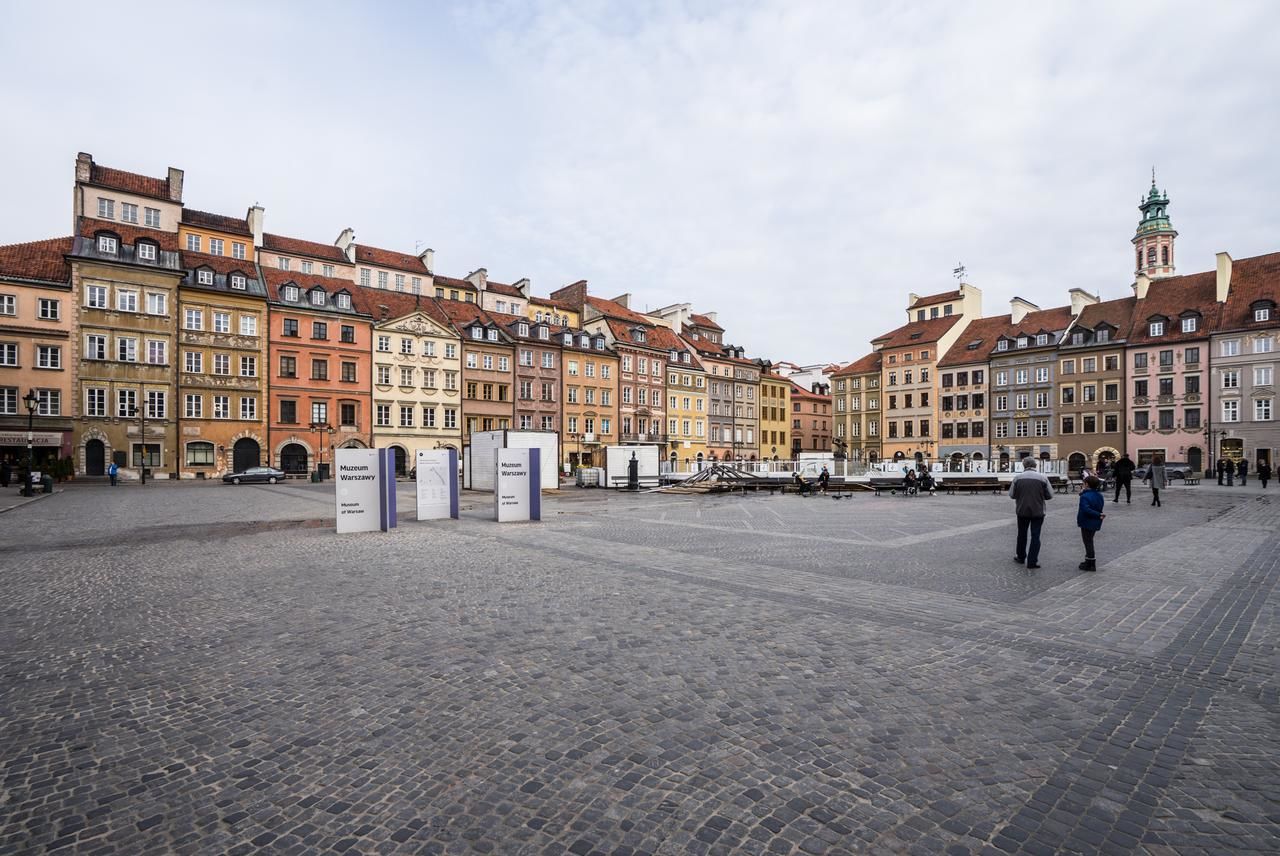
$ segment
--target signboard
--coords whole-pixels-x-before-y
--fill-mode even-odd
[[[383,528],[381,485],[383,480],[380,465],[380,451],[373,449],[337,449],[335,453],[336,465],[336,529],[338,533],[377,531]]]
[[[459,519],[459,508],[457,451],[453,449],[417,450],[415,458],[416,472],[417,520],[424,520],[448,518]]]
[[[48,432],[32,431],[32,446],[62,446],[63,433],[58,432]],[[28,432],[24,430],[18,431],[0,431],[0,445],[11,446],[25,446],[27,442]]]
[[[501,522],[540,520],[541,486],[541,450],[536,448],[504,448],[497,450],[496,472],[494,498],[496,521]]]
[[[395,449],[389,447],[377,450],[379,469],[380,525],[381,531],[386,531],[397,526],[396,482],[396,464]]]

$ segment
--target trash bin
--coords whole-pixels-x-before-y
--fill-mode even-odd
[[[320,474],[318,470],[313,470],[310,475],[310,480],[312,483],[316,483],[320,482]]]
[[[327,480],[331,478],[330,469],[330,464],[326,463],[320,463],[318,466],[318,480],[321,481]]]
[[[53,493],[54,480],[52,476],[45,473],[41,478],[42,492],[48,494]]]

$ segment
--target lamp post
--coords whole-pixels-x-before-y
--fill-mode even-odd
[[[145,402],[142,406],[133,406],[130,410],[129,416],[137,416],[139,419],[139,429],[141,449],[139,459],[140,479],[141,485],[145,486],[146,482],[146,477],[147,446],[145,432]]]
[[[321,477],[321,472],[320,467],[322,463],[326,430],[331,433],[333,429],[325,422],[311,422],[308,427],[317,433],[317,452],[315,464],[315,477],[318,481]]]
[[[39,404],[39,398],[33,387],[22,399],[28,411],[29,421],[27,436],[27,470],[25,482],[22,493],[23,497],[30,497],[34,495],[32,484],[32,474],[34,466],[33,447],[33,424],[34,416]]]

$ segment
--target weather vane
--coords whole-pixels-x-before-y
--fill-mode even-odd
[[[959,281],[963,281],[966,273],[966,269],[964,265],[958,262],[958,266],[953,269],[953,276]]]

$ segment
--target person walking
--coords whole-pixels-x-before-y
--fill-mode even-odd
[[[819,482],[822,494],[826,494],[830,478],[829,472],[826,466],[823,466],[819,477]]]
[[[1272,473],[1270,465],[1263,459],[1259,459],[1255,470],[1263,489],[1265,490]]]
[[[1150,482],[1153,496],[1152,505],[1158,507],[1163,506],[1158,492],[1167,486],[1168,482],[1163,457],[1158,455],[1153,458],[1143,482]]]
[[[117,486],[118,468],[117,464],[113,461],[108,467],[107,471],[110,481],[111,486]]]
[[[1237,471],[1240,480],[1240,484],[1242,487],[1247,485],[1248,463],[1247,458],[1242,458],[1238,464]]]
[[[9,488],[12,474],[10,463],[7,456],[0,460],[0,488]]]
[[[1095,536],[1101,529],[1105,515],[1103,511],[1105,499],[1101,490],[1102,484],[1098,478],[1091,475],[1085,479],[1085,485],[1079,497],[1077,519],[1086,553],[1085,560],[1078,566],[1081,571],[1096,572]]]
[[[1121,488],[1126,492],[1126,503],[1131,503],[1131,486],[1135,465],[1126,452],[1114,466],[1115,485],[1116,489],[1114,502],[1119,503]]]
[[[1229,465],[1226,459],[1220,457],[1217,462],[1216,468],[1217,474],[1217,484],[1220,486],[1224,485],[1224,479],[1226,472],[1226,470]]]
[[[1045,503],[1053,498],[1053,490],[1048,478],[1037,470],[1037,464],[1035,458],[1028,458],[1023,461],[1023,471],[1016,475],[1010,485],[1008,496],[1014,500],[1018,528],[1015,559],[1019,564],[1025,562],[1027,569],[1039,569],[1038,559],[1041,543],[1041,533],[1046,511]]]

